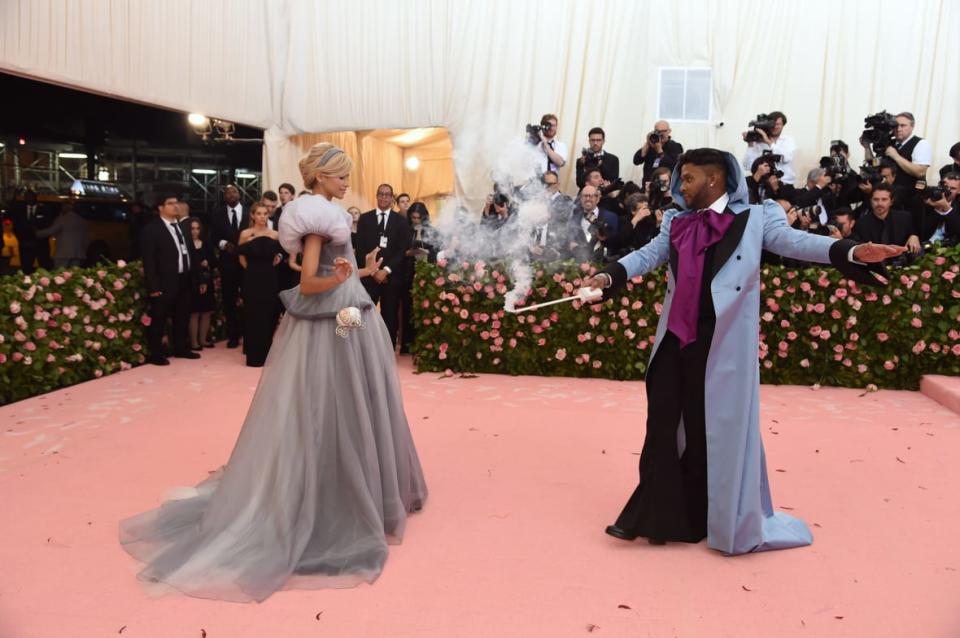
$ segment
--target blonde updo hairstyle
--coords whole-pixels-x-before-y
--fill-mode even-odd
[[[322,142],[312,146],[307,155],[299,161],[299,167],[303,180],[306,189],[312,191],[316,184],[318,175],[333,176],[346,176],[352,169],[353,163],[349,156],[341,149],[328,142]]]

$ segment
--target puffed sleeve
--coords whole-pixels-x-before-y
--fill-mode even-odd
[[[302,252],[302,238],[307,235],[315,234],[323,237],[325,241],[335,244],[343,244],[349,242],[351,237],[351,228],[348,222],[349,214],[339,206],[318,195],[304,195],[285,206],[279,224],[279,241],[284,250],[291,254]]]

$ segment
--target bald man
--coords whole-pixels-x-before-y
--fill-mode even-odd
[[[654,125],[654,130],[647,135],[643,145],[635,154],[633,160],[634,165],[643,165],[643,182],[649,181],[654,170],[660,167],[666,167],[673,169],[683,151],[682,145],[672,140],[670,127],[667,121],[661,120]]]

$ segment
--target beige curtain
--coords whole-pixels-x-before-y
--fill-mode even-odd
[[[947,149],[960,139],[960,88],[955,67],[960,29],[960,3],[956,0],[877,1],[793,0],[552,0],[433,0],[322,2],[311,0],[6,0],[0,3],[0,70],[186,111],[196,111],[266,128],[265,183],[269,186],[296,178],[299,142],[285,141],[293,135],[392,128],[447,127],[453,142],[456,191],[477,199],[489,188],[488,167],[498,146],[548,111],[560,116],[559,135],[574,156],[561,174],[563,186],[572,189],[571,165],[591,126],[604,126],[608,150],[620,156],[623,178],[638,176],[630,160],[658,116],[658,72],[662,66],[707,66],[713,70],[712,116],[709,122],[671,122],[675,138],[688,147],[712,145],[742,154],[741,130],[756,113],[779,109],[788,115],[787,133],[798,141],[798,174],[815,165],[831,139],[841,137],[854,147],[866,115],[881,110],[914,112],[918,134],[932,141],[935,167],[947,162]],[[360,138],[356,149],[373,163],[378,161]],[[359,198],[371,196],[366,183],[355,191]],[[391,179],[405,179],[402,169],[390,169]],[[854,162],[863,159],[859,148],[854,148]]]

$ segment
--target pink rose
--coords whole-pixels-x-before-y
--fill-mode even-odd
[[[561,348],[556,351],[555,356],[556,360],[562,361],[566,358],[567,354],[566,350],[563,348]]]
[[[831,336],[831,332],[828,330],[822,330],[819,336],[820,338],[824,340],[828,340]]]
[[[10,306],[9,307],[11,313],[14,314],[19,314],[21,311],[21,305],[17,302],[11,302]]]
[[[810,361],[805,358],[800,361],[800,363],[801,367],[806,368],[810,367]]]
[[[889,337],[886,333],[882,332],[878,332],[876,335],[877,340],[881,342],[883,342],[887,341]]]
[[[814,326],[809,329],[809,333],[810,335],[815,337],[819,335],[822,331],[821,327],[817,325]]]
[[[946,280],[948,281],[952,281],[956,276],[955,272],[949,271],[944,271],[941,276]]]
[[[926,348],[926,344],[924,340],[919,340],[912,348],[913,354],[919,354],[923,352]]]
[[[594,369],[598,369],[602,366],[602,362],[600,361],[596,360],[592,362],[592,365]]]
[[[911,319],[911,324],[914,328],[918,328],[922,327],[923,323],[921,319],[919,317],[915,317]]]
[[[956,344],[951,348],[951,352],[956,356],[960,356],[960,344]]]

